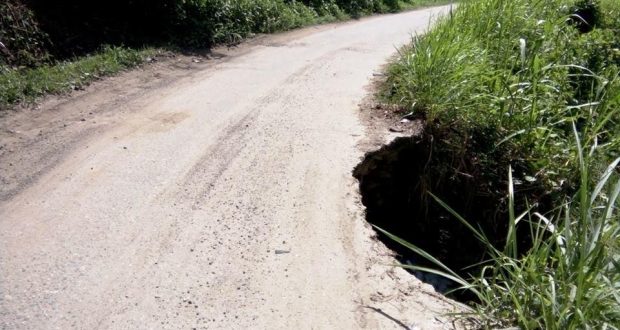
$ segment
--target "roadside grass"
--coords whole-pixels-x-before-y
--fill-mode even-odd
[[[160,51],[154,48],[138,49],[133,49],[118,47],[105,47],[101,52],[72,61],[64,61],[59,63],[42,65],[35,68],[10,69],[5,67],[0,69],[0,110],[20,102],[27,102],[32,101],[37,97],[48,94],[65,92],[82,88],[91,82],[105,76],[113,75],[121,71],[144,63],[145,59],[156,55]]]
[[[226,44],[233,45],[257,33],[273,33],[315,24],[321,24],[345,20],[370,14],[392,12],[448,2],[440,0],[313,0],[296,1],[274,0],[199,0],[179,1],[171,7],[165,4],[159,9],[160,2],[150,4],[146,14],[159,18],[163,30],[155,33],[162,41],[149,46],[152,42],[140,41],[144,37],[129,29],[124,37],[129,45],[147,45],[143,46],[102,46],[99,50],[86,55],[72,56],[64,60],[55,59],[45,50],[55,44],[66,45],[66,40],[47,40],[48,34],[41,30],[32,11],[19,0],[12,0],[0,5],[0,12],[5,16],[1,21],[0,39],[8,43],[0,47],[0,110],[7,109],[21,102],[30,102],[43,95],[66,92],[80,88],[95,80],[144,63],[145,58],[153,56],[162,46],[173,49],[204,49],[216,44]],[[84,24],[81,18],[67,17],[69,23],[59,22],[60,26],[69,25],[59,30],[64,33]],[[111,18],[109,25],[100,28],[109,29],[117,35],[117,21]],[[87,10],[84,15],[97,17],[99,23],[103,18],[98,13]],[[137,3],[129,6],[141,6]],[[60,10],[52,6],[51,10]],[[92,28],[88,24],[83,28]],[[49,14],[54,20],[54,14]],[[74,45],[80,48],[84,45]],[[68,51],[63,48],[62,53]]]
[[[469,182],[475,184],[477,196],[494,196],[496,203],[488,206],[488,217],[471,218],[460,209],[453,209],[442,195],[434,196],[432,183],[420,200],[448,210],[454,220],[470,230],[468,234],[477,237],[487,251],[487,259],[467,270],[451,269],[416,246],[397,237],[407,233],[383,233],[434,263],[439,270],[409,266],[402,266],[445,275],[476,297],[472,302],[483,327],[488,328],[516,325],[523,329],[617,329],[620,322],[620,217],[618,212],[620,136],[620,3],[614,0],[476,0],[465,0],[424,36],[416,36],[412,44],[388,70],[388,79],[381,94],[386,101],[399,106],[404,113],[411,112],[425,118],[426,125],[424,134],[431,137],[433,152],[421,176],[428,182]],[[499,240],[480,229],[506,226],[505,237]],[[527,228],[530,244],[522,246],[518,228]],[[415,219],[432,223],[436,219]]]
[[[439,24],[426,35],[415,39],[410,49],[405,50],[400,59],[390,67],[386,93],[390,102],[398,104],[408,111],[423,113],[435,132],[454,139],[445,144],[456,154],[464,157],[476,152],[467,139],[485,139],[485,144],[493,144],[490,149],[476,154],[477,162],[480,166],[505,168],[516,160],[521,160],[523,164],[514,168],[523,168],[530,173],[517,173],[519,182],[536,180],[551,190],[559,190],[575,181],[574,155],[570,151],[573,144],[570,126],[571,120],[577,121],[580,129],[586,131],[594,129],[595,117],[604,117],[604,130],[596,137],[608,140],[620,129],[618,107],[620,52],[617,48],[620,41],[617,24],[614,28],[602,27],[584,35],[565,21],[571,19],[571,1],[562,0],[544,1],[464,1],[450,16],[440,20]],[[600,154],[617,152],[618,140],[613,138]],[[492,172],[496,180],[505,176],[502,169]],[[611,103],[607,108],[596,102]],[[446,132],[457,130],[460,134]]]

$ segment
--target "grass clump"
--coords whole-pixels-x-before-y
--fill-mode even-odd
[[[474,295],[472,301],[485,327],[517,325],[524,329],[547,329],[616,328],[620,321],[619,215],[617,210],[620,143],[620,3],[613,0],[512,0],[465,0],[425,35],[414,39],[412,44],[390,68],[383,95],[388,101],[425,118],[426,125],[423,140],[430,141],[430,152],[421,175],[423,196],[415,196],[430,209],[447,209],[452,221],[469,231],[486,250],[486,257],[468,268],[454,270],[428,255],[444,274]],[[474,210],[462,200],[485,200],[485,210]],[[428,217],[415,220],[430,224],[439,220]],[[401,240],[419,254],[423,251]],[[504,175],[507,168],[512,168],[509,176]],[[442,193],[428,198],[435,190]]]

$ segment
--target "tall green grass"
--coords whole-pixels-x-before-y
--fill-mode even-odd
[[[480,0],[461,2],[457,10],[441,20],[428,34],[414,39],[412,46],[401,54],[400,60],[391,66],[386,93],[389,100],[408,110],[424,113],[435,132],[458,131],[459,134],[448,133],[446,148],[452,148],[454,154],[476,159],[481,166],[505,168],[516,160],[520,160],[524,173],[517,173],[518,182],[537,180],[550,190],[559,189],[575,182],[575,174],[571,121],[576,121],[580,131],[597,130],[597,135],[592,137],[606,142],[601,154],[609,152],[612,156],[617,153],[618,140],[612,137],[619,129],[620,114],[616,110],[620,102],[620,82],[616,78],[620,71],[620,36],[617,16],[619,3],[609,0],[602,0],[596,30],[582,35],[572,24],[574,1],[564,0],[518,0],[514,1]],[[485,139],[484,145],[492,145],[489,150],[478,152],[464,142],[469,138]],[[502,171],[493,171],[494,179],[504,176]]]
[[[405,265],[401,267],[442,275],[460,284],[460,289],[474,294],[478,301],[473,307],[478,324],[483,328],[518,326],[522,329],[618,329],[620,322],[620,216],[618,210],[618,197],[620,193],[620,177],[615,172],[620,158],[613,161],[594,185],[589,182],[593,169],[587,165],[587,150],[579,150],[581,183],[577,195],[568,197],[552,214],[546,216],[529,210],[519,214],[510,211],[510,230],[504,247],[498,248],[479,230],[437,197],[432,197],[450,212],[459,221],[470,229],[470,234],[476,236],[487,248],[490,258],[482,264],[481,273],[465,279],[438,260],[416,246],[380,229],[387,236],[434,263],[438,269]],[[522,255],[516,252],[518,222],[527,222],[532,240],[532,248]],[[509,207],[514,208],[514,196],[510,185]],[[511,171],[508,182],[512,184]]]
[[[618,212],[620,145],[620,3],[613,0],[511,0],[465,0],[424,36],[415,37],[411,46],[401,52],[400,57],[390,68],[384,96],[389,102],[397,104],[405,111],[422,114],[426,119],[425,134],[433,136],[433,152],[422,176],[447,183],[464,175],[477,183],[478,195],[494,196],[498,204],[489,206],[490,214],[507,216],[470,219],[430,191],[427,203],[437,202],[450,213],[454,221],[469,229],[487,250],[487,259],[465,272],[453,269],[414,245],[398,238],[402,233],[384,233],[434,263],[437,269],[405,266],[445,275],[476,297],[474,307],[482,326],[486,328],[516,325],[523,329],[617,329],[620,323],[620,216]],[[505,225],[506,235],[501,241],[480,229]],[[523,226],[529,229],[530,245],[524,247],[518,233]]]

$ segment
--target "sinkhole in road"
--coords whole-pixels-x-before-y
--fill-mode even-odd
[[[453,175],[445,175],[442,179],[434,178],[429,170],[430,163],[439,161],[433,150],[433,136],[419,136],[398,138],[378,150],[367,153],[362,161],[353,169],[353,176],[358,180],[362,201],[366,208],[366,221],[417,246],[432,255],[464,278],[469,278],[469,274],[479,274],[480,267],[470,267],[479,264],[487,257],[484,245],[458,220],[427,193],[432,192],[466,219],[481,219],[472,225],[477,227],[490,236],[495,246],[504,245],[507,226],[497,219],[508,219],[498,208],[498,196],[477,193],[481,187],[476,179],[465,176]],[[389,248],[395,252],[399,262],[437,269],[435,265],[377,231],[378,238]],[[434,274],[415,271],[410,271],[421,280],[434,286],[437,292],[446,293],[458,287],[456,283]],[[517,228],[520,236],[519,250],[530,245],[529,229]],[[462,301],[471,301],[474,297],[466,292],[456,291],[449,296]]]

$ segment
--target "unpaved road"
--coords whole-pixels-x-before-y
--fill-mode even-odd
[[[264,38],[246,44],[234,55],[205,62],[189,70],[153,66],[106,80],[68,98],[50,98],[35,110],[21,110],[2,117],[0,216],[0,329],[111,329],[280,328],[452,328],[452,323],[440,314],[453,310],[450,304],[401,270],[387,267],[391,260],[385,249],[371,238],[350,172],[363,154],[358,146],[365,134],[356,106],[365,95],[370,77],[412,34],[427,27],[431,16],[448,10],[444,7],[308,29]]]

